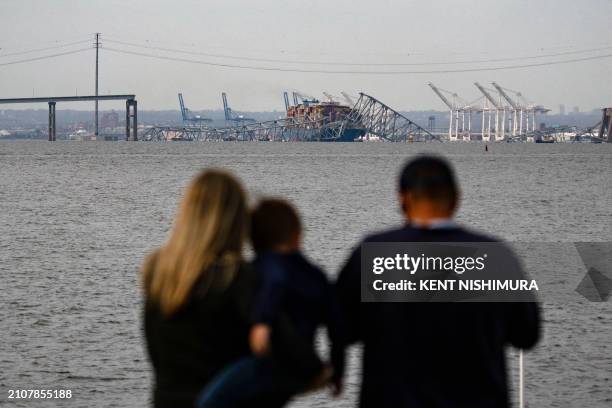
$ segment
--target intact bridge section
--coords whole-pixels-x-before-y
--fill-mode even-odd
[[[126,141],[138,141],[137,132],[138,127],[137,114],[137,103],[135,95],[131,94],[120,94],[118,95],[102,95],[80,96],[33,97],[31,98],[12,98],[0,99],[0,104],[19,104],[48,103],[49,110],[48,121],[48,141],[56,141],[56,104],[59,102],[78,102],[91,101],[126,100],[126,131],[125,135]]]

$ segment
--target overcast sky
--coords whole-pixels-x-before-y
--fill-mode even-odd
[[[239,57],[351,63],[422,63],[521,57],[607,47],[597,52],[570,54],[547,59],[511,60],[488,65],[513,65],[612,53],[612,0],[476,0],[378,1],[348,0],[152,1],[0,0],[0,97],[92,94],[94,87],[94,50],[16,65],[1,65],[5,62],[89,47],[93,41],[76,44],[70,47],[12,56],[1,55],[89,39],[97,31],[101,33],[103,47],[100,52],[100,93],[136,93],[140,109],[177,109],[177,92],[182,92],[191,109],[216,109],[221,107],[220,92],[227,91],[231,106],[238,111],[283,109],[282,90],[295,90],[321,97],[321,92],[356,94],[361,91],[371,94],[399,110],[444,109],[443,105],[426,84],[431,81],[442,88],[455,91],[469,101],[480,96],[472,82],[488,83],[495,81],[508,88],[520,91],[533,102],[544,104],[556,111],[561,102],[570,110],[575,105],[585,110],[612,105],[612,58],[550,66],[498,71],[442,74],[364,75],[276,72],[217,67],[121,54],[104,49],[111,48],[204,61],[286,68],[336,70],[422,70],[464,68],[469,65],[405,66],[394,67],[330,66],[245,61],[132,47],[112,41],[133,42],[154,47],[185,50],[194,53],[222,54]],[[57,108],[88,108],[72,104]],[[103,103],[102,109],[122,104]]]

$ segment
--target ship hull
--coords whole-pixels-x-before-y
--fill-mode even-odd
[[[336,134],[333,130],[329,129],[329,135],[325,135],[326,131],[322,136],[321,141],[332,142],[355,142],[359,138],[365,135],[365,130],[356,128],[347,128],[349,129],[344,129],[340,136],[336,138]]]

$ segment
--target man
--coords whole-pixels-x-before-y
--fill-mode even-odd
[[[523,349],[532,348],[539,338],[539,314],[537,303],[360,303],[360,274],[361,252],[358,246],[341,270],[336,286],[348,343],[363,342],[363,376],[360,400],[360,407],[508,407],[509,400],[504,349],[508,345]],[[434,157],[422,156],[406,164],[401,174],[399,184],[399,201],[407,225],[367,237],[363,242],[493,242],[498,240],[465,229],[455,224],[452,219],[459,203],[459,190],[452,170],[445,160]]]

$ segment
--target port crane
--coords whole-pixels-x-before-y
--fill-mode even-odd
[[[455,104],[450,102],[444,94],[443,94],[441,89],[437,88],[434,84],[430,82],[429,86],[450,110],[449,131],[449,140],[456,140],[456,136],[453,136],[453,117],[455,113],[456,108]]]
[[[502,87],[495,82],[492,82],[492,84],[503,98],[509,103],[512,108],[513,114],[512,123],[513,121],[512,132],[512,136],[517,136],[517,130],[519,134],[523,134],[523,119],[524,107],[517,102],[512,99],[505,91]],[[521,93],[516,93],[519,95]]]
[[[474,111],[478,112],[479,110],[474,110],[473,103],[469,103],[459,97],[457,93],[451,92],[440,88],[429,82],[429,86],[450,110],[449,129],[449,141],[457,140],[459,135],[459,123],[461,123],[461,132],[464,139],[469,140],[471,139],[471,134],[472,114]],[[468,115],[467,132],[466,131],[466,126],[465,115],[466,111]],[[448,94],[452,96],[452,103],[445,94]]]
[[[513,127],[513,134],[514,136],[518,127],[518,134],[523,136],[523,124],[525,121],[525,132],[532,132],[536,131],[536,124],[537,126],[536,115],[539,113],[548,113],[550,110],[540,105],[529,103],[521,93],[507,88],[504,88],[495,83],[492,83],[493,85],[507,102],[511,105],[515,113],[518,112],[518,120],[515,116]],[[516,96],[513,100],[507,93],[510,92]],[[531,118],[531,130],[529,124]]]
[[[288,98],[288,94],[286,91],[284,92],[283,93],[285,108],[285,110],[288,111],[290,106],[289,97]]]
[[[495,140],[503,140],[505,137],[505,127],[506,107],[499,101],[495,99],[487,89],[477,82],[474,83],[474,84],[484,96],[489,103],[495,108]],[[490,124],[488,130],[489,133],[487,137],[490,141]],[[500,112],[502,112],[503,116],[500,125]],[[489,125],[490,123],[490,109],[484,109],[489,111]],[[483,126],[484,124],[484,112],[483,110]],[[483,140],[484,138],[484,131],[483,133]]]
[[[250,122],[256,122],[255,119],[249,118],[244,116],[240,114],[236,114],[230,107],[227,100],[227,96],[224,91],[222,94],[222,99],[224,112],[225,120],[229,122],[241,123]]]
[[[189,109],[185,105],[182,93],[178,93],[179,104],[183,123],[183,125],[188,126],[198,125],[201,126],[206,122],[210,122],[213,120],[206,118],[202,117],[198,115],[193,115]]]

